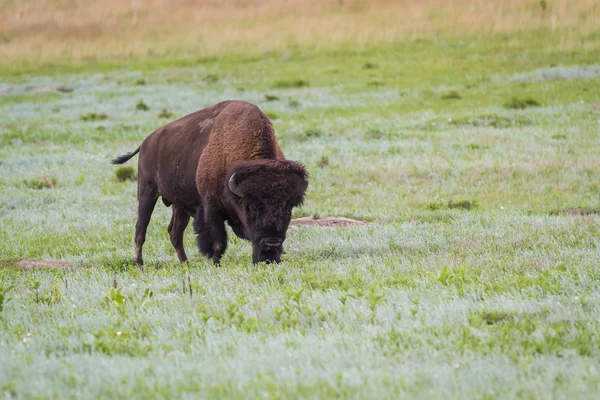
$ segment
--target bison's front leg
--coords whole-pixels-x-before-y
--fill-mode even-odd
[[[227,247],[227,234],[225,228],[225,219],[220,212],[213,212],[207,207],[199,206],[196,215],[194,222],[194,230],[197,235],[197,245],[200,252],[209,258],[211,258],[215,264],[219,264],[221,258]]]

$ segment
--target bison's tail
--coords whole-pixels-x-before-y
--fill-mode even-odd
[[[111,161],[112,164],[123,164],[134,156],[139,153],[140,149],[140,147],[138,147],[135,151],[122,155],[112,160]]]

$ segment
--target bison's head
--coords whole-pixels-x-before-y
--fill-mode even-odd
[[[245,237],[253,243],[253,262],[280,262],[280,256],[287,229],[291,219],[292,208],[302,204],[308,183],[307,172],[301,164],[293,161],[281,160],[255,160],[241,163],[232,168],[227,175],[224,188],[225,196],[237,215],[243,226]]]

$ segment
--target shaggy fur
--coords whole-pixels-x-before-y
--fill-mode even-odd
[[[218,263],[227,247],[227,235],[224,222],[229,223],[236,235],[253,242],[253,261],[279,262],[286,231],[290,221],[292,208],[301,204],[308,184],[307,172],[300,163],[286,160],[277,142],[271,121],[257,106],[242,101],[225,101],[170,122],[147,137],[138,149],[112,161],[116,164],[124,163],[139,151],[138,176],[138,221],[136,225],[136,262],[143,264],[142,248],[152,212],[159,195],[166,206],[173,205],[173,214],[168,228],[172,243],[181,261],[187,260],[183,246],[183,233],[189,222],[190,217],[194,217],[194,229],[197,235],[197,244],[200,252]],[[229,178],[235,174],[234,179],[239,196],[230,191]]]

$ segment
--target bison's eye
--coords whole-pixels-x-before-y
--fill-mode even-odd
[[[256,208],[252,206],[248,206],[248,213],[251,217],[255,217],[257,212]]]

